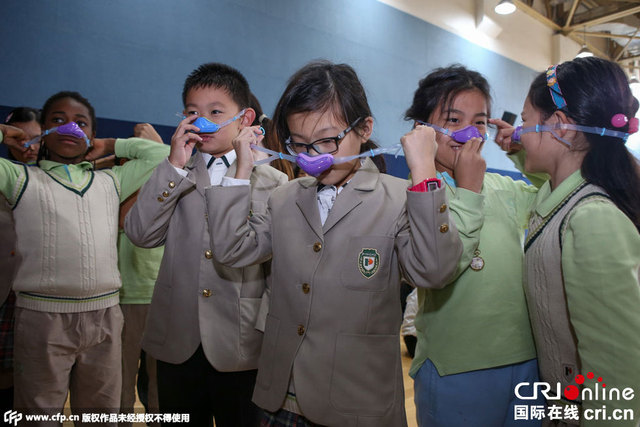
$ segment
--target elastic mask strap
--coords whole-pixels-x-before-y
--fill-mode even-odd
[[[253,165],[259,165],[269,163],[275,160],[287,160],[293,163],[296,163],[297,157],[268,149],[264,147],[253,144],[251,144],[251,148],[257,151],[261,151],[270,155],[270,157],[256,161]]]
[[[233,122],[241,117],[245,113],[246,109],[243,109],[235,116],[227,120],[220,124],[218,124],[218,127],[221,128]]]
[[[40,135],[35,137],[28,141],[23,144],[23,147],[26,148],[32,145],[37,143],[45,136],[56,131],[59,127],[55,127],[48,130],[47,130]]]
[[[525,128],[522,129],[521,134],[533,131],[538,132],[549,131],[554,137],[568,146],[571,146],[571,143],[558,135],[555,131],[559,129],[580,131],[580,132],[593,134],[601,136],[609,136],[622,139],[625,142],[630,134],[624,132],[616,131],[600,127],[592,127],[570,124],[558,124],[554,125],[536,125],[535,127]]]
[[[397,157],[402,153],[402,144],[396,144],[389,147],[382,147],[366,151],[357,155],[341,157],[334,157],[334,164],[347,162],[358,158],[369,157],[373,157],[380,154],[390,153]],[[297,163],[297,156],[281,153],[251,143],[251,148],[255,150],[270,154],[270,157],[256,161],[254,165],[266,164],[278,159],[287,160],[293,163]]]
[[[23,147],[26,148],[34,144],[39,142],[43,138],[48,135],[57,131],[59,127],[54,127],[45,131],[39,136],[35,137],[32,139],[28,141],[23,144]],[[91,145],[90,139],[85,135],[83,135],[83,139],[84,139],[87,146],[88,147],[92,146]]]
[[[430,127],[439,132],[446,135],[451,136],[451,131],[448,130],[437,125],[425,122],[418,120],[416,120],[416,122],[422,125]]]
[[[357,155],[348,156],[342,157],[334,157],[334,164],[343,163],[351,161],[355,159],[367,157],[372,157],[376,156],[380,154],[390,153],[397,157],[402,151],[402,144],[396,144],[389,147],[382,147],[374,149],[370,149],[364,152]]]
[[[560,129],[563,125],[538,125],[530,127],[523,128],[519,131],[518,136],[518,140],[513,142],[521,145],[521,135],[527,133],[536,132],[534,133],[550,132],[556,139],[570,147],[571,143],[564,139],[559,136],[555,131],[555,129]]]
[[[543,129],[549,131],[555,138],[569,147],[571,147],[571,143],[568,141],[560,137],[551,126],[548,127],[551,129]],[[545,126],[541,126],[541,128],[547,127]]]
[[[432,128],[438,132],[439,132],[448,136],[455,140],[457,142],[463,144],[467,142],[468,140],[464,142],[459,141],[455,139],[454,134],[455,132],[450,131],[449,129],[443,128],[437,125],[417,120],[415,121],[421,124]],[[489,133],[485,131],[485,134],[480,136],[483,137],[483,142],[488,140],[489,138]],[[466,127],[475,127],[472,125],[470,125]],[[463,128],[462,130],[466,129],[467,128]]]

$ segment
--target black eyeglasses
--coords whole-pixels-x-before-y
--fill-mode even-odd
[[[318,154],[331,154],[338,151],[340,142],[357,124],[363,117],[359,117],[344,130],[335,137],[322,138],[310,143],[293,142],[290,137],[284,142],[288,152],[292,155],[296,155],[300,153],[305,153],[309,154],[312,150]]]

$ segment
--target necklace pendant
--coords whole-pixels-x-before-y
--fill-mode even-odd
[[[480,255],[480,251],[476,250],[470,264],[471,269],[475,271],[479,271],[482,270],[485,264],[484,260]]]

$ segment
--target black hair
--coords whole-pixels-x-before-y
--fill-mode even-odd
[[[28,107],[17,107],[12,110],[7,116],[4,123],[9,125],[15,123],[25,123],[33,121],[40,123],[40,111],[36,109]]]
[[[251,126],[262,126],[265,132],[263,143],[266,148],[276,151],[280,151],[280,146],[273,133],[273,121],[264,113],[260,103],[256,96],[252,93],[250,93],[250,101],[249,106],[254,110],[256,114]],[[280,159],[275,159],[271,164],[271,166],[288,175],[289,179],[295,178],[295,172],[292,164],[288,161]]]
[[[419,120],[427,123],[430,117],[440,104],[442,111],[448,110],[456,97],[459,93],[470,90],[479,90],[485,98],[487,105],[487,114],[490,116],[492,98],[491,98],[489,82],[479,73],[458,64],[454,64],[447,67],[438,68],[434,70],[420,81],[417,89],[414,94],[412,105],[405,113],[405,120]]]
[[[47,99],[41,111],[40,122],[44,129],[46,117],[53,104],[58,101],[65,98],[70,98],[84,105],[88,109],[90,117],[93,132],[95,133],[97,128],[97,122],[94,108],[88,100],[79,93],[74,91],[62,91],[53,95]]]
[[[88,100],[79,93],[74,91],[61,91],[48,98],[41,110],[40,123],[43,129],[45,128],[45,123],[47,115],[55,102],[66,98],[70,98],[84,105],[89,111],[93,134],[95,135],[97,127],[97,122],[94,108]],[[43,159],[47,159],[49,154],[45,144],[43,142],[38,153],[38,162]]]
[[[183,105],[186,105],[186,99],[189,91],[193,89],[212,87],[224,89],[228,92],[235,103],[242,109],[250,106],[251,96],[251,91],[248,83],[245,77],[236,69],[227,65],[219,63],[207,63],[201,65],[188,76],[184,84],[182,94]]]
[[[557,66],[556,73],[558,84],[567,105],[560,110],[578,125],[601,127],[627,132],[628,124],[620,128],[614,128],[611,123],[612,116],[620,112],[629,118],[635,117],[639,105],[637,99],[632,95],[627,78],[623,70],[613,62],[595,57],[587,57],[565,62]],[[601,187],[608,193],[615,205],[627,215],[640,231],[640,177],[638,171],[638,162],[625,146],[625,141],[621,138],[584,133],[587,144],[585,156],[581,168],[582,175],[588,182]],[[558,109],[554,103],[547,85],[546,73],[542,72],[534,80],[529,91],[528,98],[533,107],[541,113],[542,122],[546,120]]]
[[[336,107],[343,120],[349,125],[359,118],[364,118],[372,116],[365,91],[354,69],[346,64],[335,64],[326,60],[317,60],[309,63],[296,72],[289,80],[287,86],[276,107],[273,119],[276,138],[284,149],[284,142],[289,136],[289,131],[287,120],[290,115],[303,112],[326,111]],[[370,140],[360,146],[360,153],[378,146]],[[364,124],[362,119],[354,128],[358,128]]]

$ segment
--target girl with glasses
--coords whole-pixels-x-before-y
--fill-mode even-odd
[[[265,214],[253,214],[248,185],[207,189],[210,229],[218,234],[212,253],[225,265],[242,266],[273,258],[269,306],[253,401],[265,410],[263,425],[336,425],[406,426],[399,335],[401,321],[400,274],[422,286],[439,287],[452,272],[461,249],[454,225],[450,222],[444,189],[425,191],[435,180],[435,144],[433,131],[422,126],[404,137],[403,143],[417,189],[410,191],[406,181],[380,173],[370,158],[336,162],[324,170],[308,169],[316,175],[291,181],[272,193]],[[306,157],[309,163],[358,155],[371,136],[374,123],[363,87],[351,66],[322,61],[308,64],[292,76],[273,114],[277,137],[293,152]],[[253,162],[251,146],[237,138],[235,145],[238,156],[237,179],[250,179]]]

